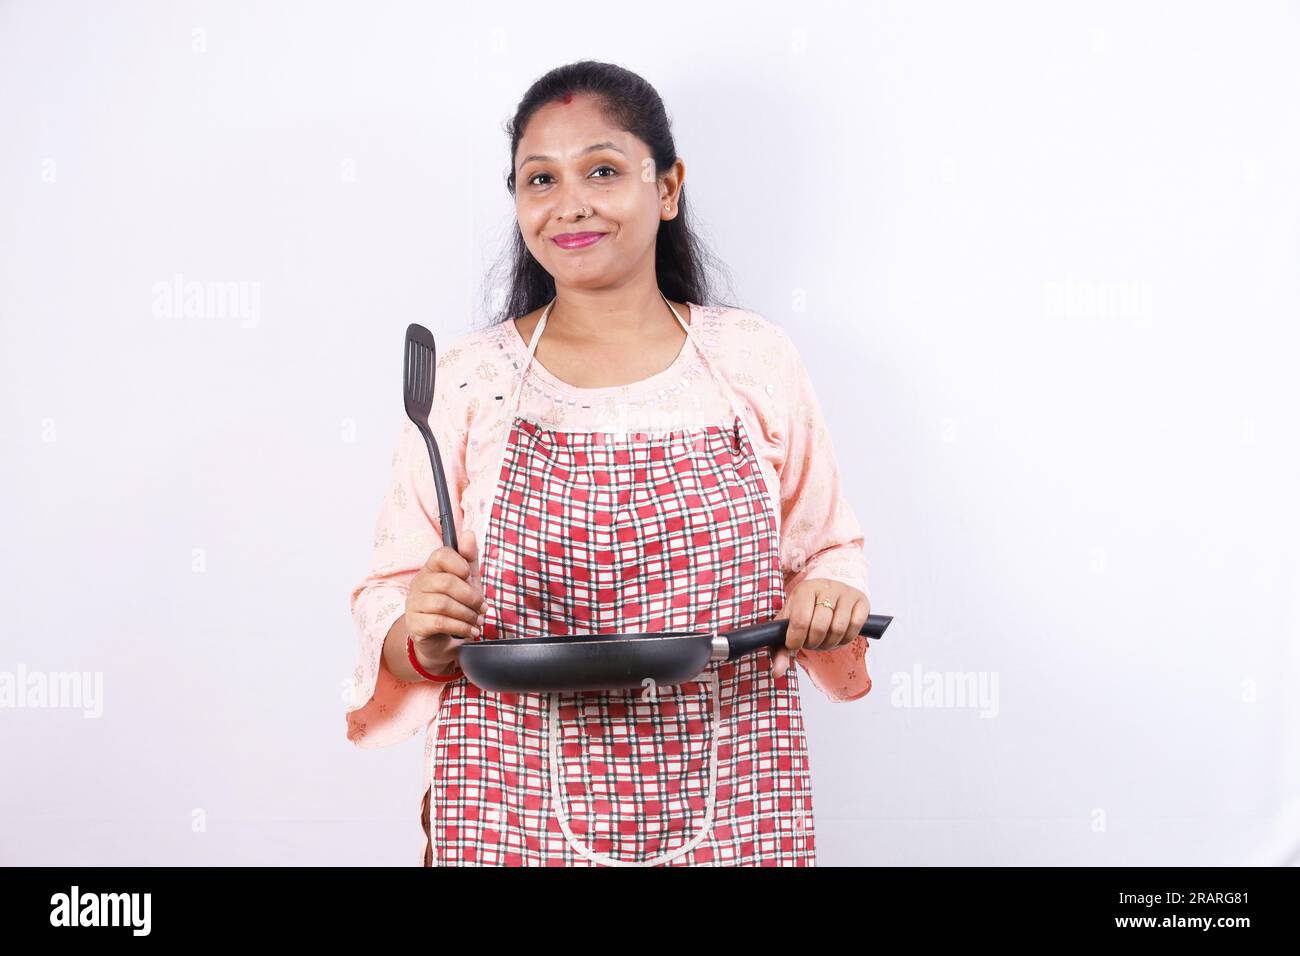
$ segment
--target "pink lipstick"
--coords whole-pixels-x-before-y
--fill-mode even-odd
[[[583,248],[591,245],[600,240],[606,234],[602,232],[577,232],[557,235],[553,237],[553,241],[562,248],[569,249]]]

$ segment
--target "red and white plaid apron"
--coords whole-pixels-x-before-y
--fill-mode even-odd
[[[556,693],[492,693],[459,679],[446,686],[434,724],[430,789],[425,799],[426,865],[813,865],[814,837],[808,754],[795,667],[778,680],[770,676],[770,651],[762,650],[732,662],[712,661],[697,678],[673,687]],[[481,639],[642,631],[725,630],[774,618],[785,600],[775,515],[734,394],[677,310],[668,304],[730,400],[734,423],[651,433],[557,431],[517,415],[519,393],[551,306],[538,321],[508,413],[510,430],[479,558],[485,620]]]

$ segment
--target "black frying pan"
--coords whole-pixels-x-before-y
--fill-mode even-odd
[[[783,618],[719,633],[679,632],[626,633],[469,641],[460,646],[459,663],[470,681],[485,690],[496,692],[522,692],[607,690],[642,687],[648,679],[657,685],[672,686],[697,678],[712,660],[733,660],[764,647],[783,646],[789,621]],[[872,614],[860,631],[864,636],[880,638],[893,617]]]
[[[658,685],[672,686],[698,677],[712,660],[732,660],[765,647],[782,647],[789,621],[781,618],[724,632],[671,632],[625,633],[468,641],[460,646],[459,663],[469,680],[484,690],[495,692],[531,692],[621,689],[641,687],[648,679]],[[416,323],[407,328],[404,357],[404,402],[407,414],[424,438],[433,471],[440,514],[441,536],[447,547],[458,548],[455,525],[438,448],[429,425],[435,381],[436,349],[431,332]],[[869,638],[880,638],[893,617],[872,614],[859,632]]]

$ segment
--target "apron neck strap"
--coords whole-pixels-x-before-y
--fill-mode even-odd
[[[660,289],[661,297],[687,333],[688,338],[704,362],[729,403],[733,416],[745,421],[740,409],[740,403],[729,383],[717,368],[691,323],[685,322],[674,307]]]
[[[722,390],[728,401],[734,416],[744,421],[738,400],[733,390],[715,366],[691,324],[685,321],[660,289],[661,297],[687,334],[689,342],[703,359],[711,374]],[[513,422],[517,413],[522,394],[523,382],[532,363],[538,342],[543,331],[548,317],[557,299],[553,298],[542,314],[530,338],[525,362],[513,391],[509,407],[508,421]]]
[[[522,392],[523,383],[533,359],[540,336],[544,328],[548,316],[557,298],[553,298],[544,311],[531,335],[524,364],[512,393],[507,420],[511,424],[515,419]]]

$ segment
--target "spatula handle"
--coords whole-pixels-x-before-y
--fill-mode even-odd
[[[434,477],[436,495],[438,504],[441,535],[444,545],[458,551],[458,543],[453,511],[450,501],[438,446],[430,430],[426,427],[420,429],[427,448]]]

